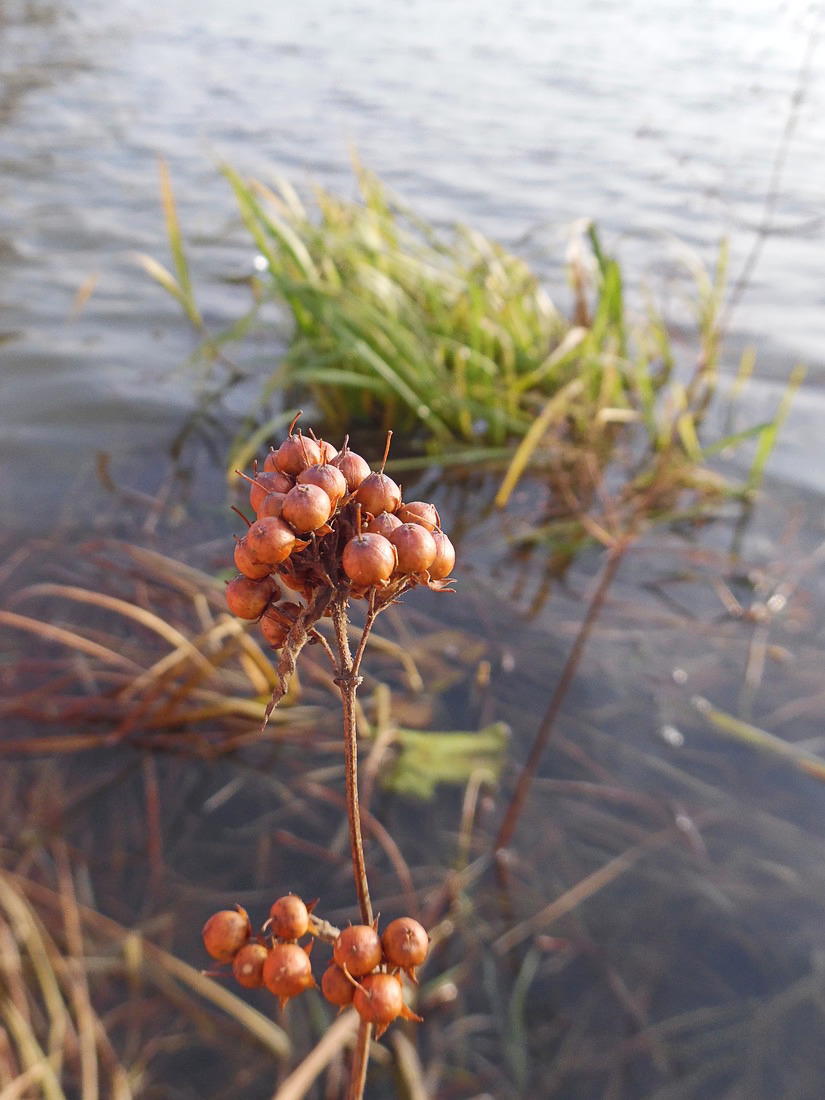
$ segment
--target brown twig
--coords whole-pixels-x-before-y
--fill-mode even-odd
[[[358,763],[356,709],[355,703],[357,687],[360,681],[356,665],[353,660],[347,634],[347,596],[338,594],[332,602],[331,609],[333,625],[339,652],[339,669],[335,679],[341,695],[344,721],[345,775],[347,805],[353,873],[362,921],[365,925],[373,922],[373,916],[365,865],[358,797]],[[372,624],[369,615],[357,653],[359,664],[365,638]]]
[[[594,624],[629,543],[628,539],[620,539],[611,546],[595,590],[555,689],[543,717],[526,764],[522,768],[515,790],[494,843],[494,851],[499,852],[506,848],[511,840],[526,800],[540,760],[552,736],[557,715],[574,677]]]

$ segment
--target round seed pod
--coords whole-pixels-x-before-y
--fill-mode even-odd
[[[235,909],[218,911],[209,918],[203,928],[202,935],[205,948],[209,955],[221,962],[231,962],[252,934],[251,922],[245,910],[239,906]]]
[[[374,472],[365,477],[356,490],[353,499],[362,505],[362,509],[375,515],[385,511],[392,513],[396,511],[401,501],[401,490],[395,481],[382,472]]]
[[[331,464],[340,469],[346,480],[349,492],[354,492],[370,473],[370,466],[363,457],[346,448],[331,460]]]
[[[272,472],[277,470],[277,451],[273,448],[270,449],[263,461],[262,467],[264,472]]]
[[[269,612],[265,612],[260,621],[260,625],[263,636],[273,649],[279,649],[285,642],[290,629],[277,614],[274,615]]]
[[[403,523],[390,534],[389,540],[395,548],[398,556],[398,572],[405,574],[414,574],[421,573],[428,569],[436,557],[437,547],[432,535],[426,528],[416,523]]]
[[[298,484],[311,484],[319,486],[330,498],[333,513],[342,497],[348,492],[346,478],[339,468],[327,462],[319,465],[309,467],[300,473],[296,479]]]
[[[263,967],[268,954],[267,948],[259,943],[250,943],[240,948],[233,961],[233,973],[235,978],[243,988],[260,988],[263,984]]]
[[[277,490],[266,495],[260,503],[256,511],[257,518],[272,517],[280,517],[283,504],[286,494]]]
[[[261,630],[265,638],[273,648],[279,648],[283,645],[300,609],[299,605],[292,603],[284,603],[280,604],[270,604],[265,611],[260,621]]]
[[[273,566],[279,564],[287,559],[297,544],[295,532],[279,517],[264,517],[255,521],[248,530],[244,538],[249,555],[253,562]]]
[[[356,988],[343,971],[335,962],[331,962],[322,976],[321,989],[324,996],[330,1003],[339,1007],[343,1007],[351,1003]]]
[[[334,960],[340,967],[345,968],[352,976],[357,978],[370,973],[382,960],[381,940],[376,930],[370,925],[349,925],[341,931],[333,946]]]
[[[343,568],[348,577],[357,585],[370,586],[382,583],[389,579],[396,567],[397,557],[395,548],[383,535],[371,533],[366,533],[354,537],[346,544],[342,557]]]
[[[410,917],[401,917],[389,923],[381,938],[382,949],[385,961],[391,966],[403,969],[412,977],[414,967],[421,965],[426,958],[429,950],[429,939],[426,931],[419,922]]]
[[[382,512],[370,519],[364,530],[369,533],[377,533],[389,538],[393,530],[400,526],[402,521],[397,515],[387,512]]]
[[[266,577],[270,574],[272,567],[253,560],[250,554],[246,536],[236,541],[234,552],[234,562],[240,573],[249,579],[260,580]]]
[[[329,496],[324,489],[315,484],[298,483],[285,496],[281,512],[281,518],[291,525],[297,533],[302,534],[317,530],[327,522],[332,511],[332,503]]]
[[[455,563],[456,557],[455,549],[449,538],[441,530],[437,530],[431,533],[436,545],[436,556],[429,568],[429,574],[432,580],[440,580],[448,577]]]
[[[250,504],[256,514],[260,516],[260,505],[267,495],[272,492],[287,493],[292,487],[294,480],[277,471],[259,473],[250,486]]]
[[[431,532],[440,526],[440,518],[434,505],[424,501],[411,501],[400,505],[397,514],[403,523],[416,523],[426,528]]]
[[[404,1014],[403,992],[400,979],[394,974],[378,973],[366,976],[354,991],[353,1004],[361,1019],[376,1025],[376,1038],[399,1016]]]
[[[278,943],[270,950],[263,966],[263,982],[267,989],[279,998],[282,1008],[288,999],[301,993],[315,986],[307,950],[293,943]]]
[[[277,464],[278,451],[272,447],[265,457],[263,464],[263,472],[268,473],[277,472],[281,478],[285,479],[289,483],[283,491],[287,491],[294,482],[294,477],[286,473],[279,468]]]
[[[270,911],[269,929],[275,938],[282,940],[296,940],[306,934],[308,927],[308,908],[301,898],[293,894],[288,894],[276,900],[272,905]]]
[[[240,575],[234,578],[227,583],[225,592],[227,605],[231,612],[242,619],[253,620],[262,615],[276,587],[271,577],[267,576],[259,580]]]
[[[317,464],[321,461],[321,454],[319,446],[314,440],[300,434],[291,435],[281,444],[276,453],[275,464],[276,469],[293,477],[309,466]]]

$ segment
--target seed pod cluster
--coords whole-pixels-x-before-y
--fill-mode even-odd
[[[423,963],[428,953],[429,940],[425,930],[414,918],[402,917],[390,923],[381,937],[374,925],[351,925],[340,932],[333,945],[333,957],[322,978],[321,991],[329,1002],[342,1008],[351,1003],[362,1018],[375,1026],[377,1039],[397,1017],[418,1021],[422,1020],[404,1002],[400,971],[404,971],[416,984],[415,967]]]
[[[374,1025],[378,1038],[397,1017],[420,1021],[403,1000],[402,971],[417,985],[415,969],[426,960],[430,941],[422,924],[410,917],[400,917],[389,923],[381,936],[375,925],[354,924],[339,931],[311,915],[316,902],[306,903],[294,893],[279,897],[270,908],[270,916],[256,935],[247,912],[239,906],[213,914],[202,928],[205,949],[217,961],[231,965],[234,978],[244,989],[266,988],[278,998],[283,1008],[289,999],[316,986],[310,963],[310,952],[315,936],[332,942],[333,953],[319,986],[326,1000],[341,1009],[351,1004],[363,1019]],[[308,935],[314,938],[305,946],[297,942]]]
[[[259,622],[266,641],[275,649],[281,648],[304,605],[281,599],[282,588],[308,602],[322,589],[343,590],[352,598],[371,598],[380,609],[418,583],[435,590],[449,590],[449,576],[455,562],[455,548],[443,532],[436,507],[427,501],[403,501],[400,486],[384,472],[390,437],[380,470],[372,472],[365,459],[350,449],[346,439],[340,452],[327,442],[295,430],[294,420],[288,435],[277,449],[273,447],[253,476],[242,475],[249,484],[249,504],[255,515],[244,535],[236,540],[234,559],[239,574],[226,585],[227,606],[238,617]]]
[[[271,907],[270,916],[258,934],[254,934],[248,914],[239,906],[213,914],[204,926],[202,934],[205,948],[210,955],[220,962],[231,963],[234,977],[241,986],[249,989],[265,987],[279,999],[282,1009],[289,999],[315,986],[309,956],[313,940],[303,947],[297,941],[309,932],[309,915],[315,903],[307,904],[296,895],[290,894],[277,899]]]

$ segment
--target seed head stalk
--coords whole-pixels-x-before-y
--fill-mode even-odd
[[[363,847],[358,788],[358,761],[356,703],[357,688],[362,681],[359,670],[364,647],[376,615],[373,598],[370,602],[366,621],[358,647],[353,658],[348,637],[347,594],[339,594],[333,600],[331,606],[332,619],[337,644],[339,665],[335,681],[341,694],[343,713],[345,757],[345,785],[353,872],[362,923],[371,925],[373,918]]]
[[[399,964],[392,936],[384,946],[374,920],[365,860],[358,789],[357,690],[362,681],[360,666],[377,615],[418,584],[435,591],[452,591],[450,573],[455,562],[455,548],[442,530],[435,506],[426,501],[403,502],[400,487],[384,473],[390,432],[380,471],[371,474],[367,462],[345,446],[341,452],[297,431],[293,420],[287,439],[267,455],[262,473],[246,479],[250,484],[250,506],[257,516],[236,544],[234,559],[240,575],[227,585],[227,606],[239,617],[258,622],[265,640],[279,653],[274,691],[264,713],[264,726],[287,690],[302,648],[311,641],[329,657],[342,704],[346,800],[353,875],[362,925],[379,946],[376,960],[361,975],[362,983],[348,977],[355,990],[348,1000],[321,983],[326,998],[341,1007],[351,1002],[361,1019],[353,1054],[347,1100],[361,1100],[365,1087],[371,1035],[379,1038],[394,1019],[420,1020],[403,1001],[399,967],[413,976],[406,955]],[[274,903],[269,920],[256,938],[241,911],[221,913],[221,921],[240,928],[240,945],[233,940],[226,947],[227,962],[250,956],[248,972],[240,964],[239,972],[249,987],[262,983],[285,1004],[292,997],[316,985],[308,961],[309,946],[298,946],[293,926],[283,926],[285,912],[299,909],[306,919],[312,906],[290,894]],[[349,640],[348,601],[366,597],[366,618],[354,652]],[[317,628],[324,616],[331,618],[334,640]],[[425,946],[418,964],[426,957],[427,933],[410,918]],[[309,934],[317,935],[322,923],[313,915]],[[334,933],[335,944],[347,932]],[[261,962],[260,982],[254,969]]]

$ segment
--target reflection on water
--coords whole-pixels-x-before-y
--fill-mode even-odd
[[[104,5],[14,4],[4,6],[0,58],[6,107],[0,123],[4,192],[0,225],[3,315],[0,330],[18,336],[4,351],[1,456],[12,482],[49,446],[59,445],[85,472],[92,440],[105,449],[128,446],[136,453],[160,447],[191,400],[191,378],[175,372],[192,346],[176,311],[131,261],[133,249],[166,256],[154,162],[159,153],[169,160],[194,258],[200,303],[210,324],[219,327],[233,316],[232,296],[217,277],[248,271],[252,258],[236,234],[234,209],[214,162],[219,156],[257,174],[283,170],[300,185],[313,178],[350,192],[348,142],[354,142],[363,160],[431,218],[460,219],[523,249],[556,280],[568,222],[584,215],[600,220],[608,243],[617,236],[631,275],[649,271],[662,287],[663,233],[689,242],[712,264],[721,235],[732,233],[734,275],[751,245],[806,49],[815,41],[817,11],[766,1],[701,6],[591,3],[564,13],[542,3],[362,6],[356,11],[330,1],[287,10],[245,0],[228,15],[223,4],[166,4],[159,13],[122,0]],[[815,383],[821,370],[821,281],[818,277],[823,231],[818,183],[825,144],[822,69],[812,48],[774,216],[783,233],[770,239],[735,321],[738,337],[760,343],[759,370],[784,379],[795,357],[808,359]],[[97,277],[94,295],[78,320],[71,320],[74,296],[89,277]]]

